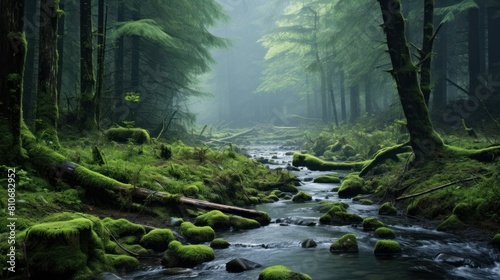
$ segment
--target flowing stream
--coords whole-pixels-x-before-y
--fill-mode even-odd
[[[278,264],[287,266],[295,271],[309,274],[315,280],[328,279],[500,279],[500,252],[492,248],[485,241],[463,240],[458,236],[415,225],[415,221],[409,220],[401,216],[391,217],[378,215],[378,205],[362,205],[349,199],[339,199],[335,192],[330,192],[337,184],[315,184],[310,179],[329,172],[319,172],[303,169],[294,172],[303,183],[298,188],[312,195],[314,200],[304,203],[294,203],[290,200],[283,200],[270,204],[257,205],[256,209],[267,212],[274,221],[268,226],[248,231],[218,232],[216,236],[225,239],[232,245],[227,249],[215,250],[215,260],[196,267],[190,273],[172,276],[164,274],[164,268],[158,263],[144,263],[141,269],[122,277],[125,279],[185,279],[189,278],[204,279],[258,279],[259,272],[265,267]],[[389,259],[379,259],[374,256],[373,249],[377,239],[372,232],[363,231],[361,226],[342,226],[320,225],[318,219],[323,214],[313,210],[320,200],[341,201],[349,204],[348,212],[355,213],[364,218],[373,217],[380,219],[388,227],[394,230],[403,251],[402,255]],[[273,161],[269,168],[282,168],[291,163],[291,156],[284,154],[292,148],[268,146],[251,146],[248,151],[251,156],[268,158]],[[355,233],[357,238],[360,251],[356,254],[331,254],[328,249],[334,241],[347,233]],[[235,258],[243,258],[262,264],[263,267],[237,274],[225,272],[225,264]],[[301,248],[301,242],[308,238],[313,239],[319,245],[315,248]]]

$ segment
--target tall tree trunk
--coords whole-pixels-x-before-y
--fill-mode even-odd
[[[345,80],[345,75],[343,70],[341,69],[340,68],[339,75],[340,94],[341,102],[341,113],[342,121],[346,121],[347,119],[346,107],[345,88],[344,84]]]
[[[367,74],[364,79],[364,83],[365,89],[364,87],[365,99],[365,108],[368,115],[371,115],[373,112],[372,92],[372,86],[371,75],[369,74]]]
[[[119,114],[122,112],[119,112],[124,104],[124,80],[123,76],[124,68],[124,40],[123,36],[121,36],[115,40],[115,68],[114,77],[115,91],[114,96],[115,102],[114,107],[115,105],[115,121],[121,121]],[[120,22],[124,21],[124,3],[118,3],[117,21]]]
[[[92,0],[81,0],[80,5],[80,51],[81,59],[80,63],[81,79],[81,90],[78,115],[79,130],[92,131],[97,129],[96,114],[96,110],[94,101],[96,80],[94,76],[93,61],[93,45],[92,22]]]
[[[37,42],[39,29],[37,24],[34,24],[38,21],[37,14],[37,6],[36,2],[25,6],[25,17],[27,21],[24,26],[25,34],[28,45],[26,60],[25,74],[23,84],[24,84],[23,97],[23,114],[24,120],[30,127],[34,127],[35,116],[36,94],[36,72],[37,67],[35,58],[37,51]]]
[[[359,118],[360,114],[360,97],[359,86],[357,85],[352,85],[350,89],[350,117],[349,122],[353,123]]]
[[[479,13],[479,9],[473,8],[468,11],[468,58],[469,80],[469,95],[473,95],[476,89],[479,84],[479,78],[481,65],[480,34],[480,28]]]
[[[444,25],[441,29],[439,34],[437,38],[437,51],[436,58],[433,63],[434,67],[433,73],[434,71],[436,78],[436,86],[433,93],[432,98],[432,112],[439,112],[447,103],[447,81],[446,79],[448,75],[448,30],[447,32],[448,27]]]
[[[333,113],[332,116],[334,120],[337,127],[339,127],[339,124],[337,111],[336,104],[333,87],[333,65],[330,65],[328,68],[327,75],[326,80],[327,78],[327,85],[330,96],[330,99]]]
[[[320,82],[321,108],[321,118],[324,123],[328,122],[328,111],[327,106],[326,85],[326,75],[323,64],[319,58],[318,52],[316,55],[317,62],[319,65]]]
[[[0,6],[0,76],[0,130],[2,134],[0,144],[0,164],[14,164],[20,161],[23,157],[21,138],[22,108],[24,70],[27,48],[26,38],[23,32],[24,22],[24,0],[3,0]]]
[[[435,156],[438,151],[442,150],[444,144],[440,136],[436,133],[430,120],[429,113],[419,83],[417,69],[411,60],[411,56],[405,34],[405,20],[401,12],[401,4],[400,0],[378,0],[383,16],[384,22],[383,26],[387,40],[388,50],[393,68],[391,72],[397,84],[398,93],[407,122],[407,126],[410,136],[410,144],[415,154],[418,163]]]
[[[57,133],[58,111],[57,73],[58,61],[57,45],[59,9],[59,0],[42,0],[40,7],[40,15],[39,64],[38,79],[37,102],[35,132],[37,138],[41,139],[54,146],[59,148],[59,142]]]
[[[425,104],[428,106],[431,92],[431,72],[432,50],[434,38],[434,4],[435,6],[434,0],[424,0],[424,22],[422,46],[421,54],[421,64],[420,73],[421,71],[420,84],[421,90],[424,97]]]
[[[64,38],[65,38],[64,34],[65,30],[65,16],[61,15],[58,21],[58,39],[57,43],[58,57],[58,61],[57,84],[57,92],[59,96],[59,101],[61,101],[60,96],[61,98],[62,86],[62,80],[64,56]],[[63,11],[64,11],[65,8],[64,3],[65,0],[59,0],[59,9]]]
[[[100,120],[100,106],[102,94],[104,79],[104,71],[105,49],[105,39],[106,34],[105,27],[105,16],[104,0],[98,0],[98,26],[97,49],[97,77],[96,92],[94,100],[96,108],[96,119],[99,124]]]
[[[498,36],[500,29],[500,17],[498,16],[500,12],[500,4],[494,2],[488,9],[488,16],[487,14],[488,22],[488,63],[489,73],[494,76],[494,81],[498,81],[500,77],[500,36]]]
[[[131,55],[131,83],[132,91],[141,94],[140,85],[140,58],[141,38],[138,36],[132,36],[131,41],[132,39],[131,46],[132,44]],[[135,103],[131,105],[133,106],[129,106],[130,110],[130,114],[128,120],[136,121],[136,114],[137,108],[141,103]],[[139,20],[140,14],[139,5],[135,5],[135,9],[133,12],[133,20]],[[232,78],[228,82],[228,86],[232,82]],[[229,95],[229,100],[231,97]]]

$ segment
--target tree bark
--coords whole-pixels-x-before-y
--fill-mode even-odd
[[[96,113],[95,103],[94,101],[96,81],[94,76],[93,61],[93,45],[92,22],[92,0],[81,0],[80,5],[80,51],[81,59],[80,63],[81,79],[81,91],[78,112],[78,121],[80,130],[89,131],[97,130]]]
[[[328,68],[327,75],[326,80],[327,78],[327,85],[330,96],[331,105],[332,107],[332,116],[334,120],[337,127],[339,127],[339,124],[337,111],[335,98],[333,88],[333,67],[330,63],[330,65]]]
[[[437,51],[436,58],[434,62],[433,72],[437,75],[436,82],[436,86],[433,93],[432,98],[432,111],[437,113],[441,112],[441,108],[445,106],[447,102],[447,83],[446,79],[448,75],[448,35],[447,26],[443,26],[440,31],[440,33],[437,38]]]
[[[96,119],[98,123],[100,120],[100,105],[101,99],[104,80],[104,71],[105,49],[105,17],[104,0],[98,0],[98,25],[97,48],[97,77],[96,92],[94,101],[96,105]]]
[[[360,95],[359,86],[357,85],[352,85],[350,89],[350,122],[353,123],[360,117]]]
[[[473,95],[476,89],[479,84],[479,79],[481,64],[480,36],[479,9],[475,8],[468,11],[468,57],[469,79],[469,95]]]
[[[367,114],[370,115],[373,113],[372,93],[371,88],[372,87],[371,82],[371,75],[369,74],[367,75],[366,75],[364,79],[364,83],[365,103],[365,109]]]
[[[24,69],[27,49],[27,45],[25,36],[23,32],[24,22],[24,0],[3,0],[0,6],[0,76],[0,130],[2,134],[0,142],[0,160],[1,164],[14,164],[20,161],[24,156],[22,150],[21,131],[22,109]]]
[[[38,5],[35,4],[25,5],[25,17],[27,21],[24,26],[24,30],[28,46],[26,57],[25,72],[23,83],[24,87],[23,92],[23,114],[24,120],[30,127],[34,127],[36,100],[36,82],[35,82],[37,71],[37,64],[35,58],[37,51],[37,42],[39,29],[35,23],[38,21],[37,14],[37,9]]]
[[[42,0],[40,5],[39,20],[40,27],[39,52],[38,87],[37,94],[37,102],[35,132],[38,138],[45,141],[49,144],[59,148],[59,142],[57,133],[58,111],[58,99],[57,84],[58,62],[57,42],[58,26],[58,20],[60,13],[58,0]]]
[[[492,3],[487,12],[488,24],[488,63],[489,73],[494,76],[493,80],[497,82],[500,75],[500,36],[498,36],[500,29],[500,17],[497,16],[500,12],[500,5],[497,3]]]
[[[341,102],[341,115],[342,121],[346,121],[347,119],[346,107],[345,88],[344,84],[345,80],[345,75],[342,69],[341,68],[339,75],[340,94]]]
[[[434,37],[434,27],[433,23],[434,15],[434,0],[424,0],[424,22],[422,46],[421,54],[420,81],[420,85],[422,93],[424,97],[425,103],[428,107],[431,93],[431,72],[432,52]]]
[[[61,101],[62,83],[63,85],[62,78],[63,76],[64,54],[65,22],[65,17],[66,16],[62,15],[61,16],[58,20],[58,36],[57,40],[58,60],[57,85],[57,91],[59,98],[59,102]],[[63,12],[65,8],[64,5],[64,1],[66,0],[59,0],[59,9]]]
[[[383,16],[384,21],[383,28],[386,35],[388,48],[393,68],[391,72],[397,84],[397,90],[407,122],[407,126],[410,136],[410,144],[416,156],[416,163],[420,163],[435,156],[444,147],[444,143],[434,129],[430,119],[428,110],[419,83],[417,69],[411,60],[411,56],[405,34],[405,20],[402,15],[401,10],[401,4],[400,0],[378,0]]]
[[[115,91],[114,96],[115,102],[114,107],[115,105],[115,122],[120,121],[119,111],[124,104],[124,81],[123,77],[124,67],[124,40],[123,36],[121,36],[115,40],[115,66],[114,77]],[[120,22],[124,21],[124,3],[118,4],[117,21]]]

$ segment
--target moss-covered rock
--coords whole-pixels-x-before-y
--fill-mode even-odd
[[[312,209],[318,211],[321,213],[325,213],[329,211],[333,206],[339,206],[345,209],[347,209],[349,206],[350,205],[344,202],[338,202],[340,201],[335,202],[325,201],[321,201],[319,206],[316,206]]]
[[[131,256],[125,255],[120,255],[106,254],[105,257],[107,262],[113,267],[117,270],[122,271],[131,271],[135,269],[139,266],[139,261],[135,258]]]
[[[204,226],[200,227],[196,226],[190,222],[183,222],[180,227],[179,229],[179,233],[184,236],[187,240],[193,243],[200,243],[212,241],[215,237],[215,233],[213,229],[212,228],[208,226]]]
[[[162,258],[162,265],[166,267],[193,267],[202,263],[205,262],[214,260],[214,253],[213,249],[205,245],[183,245],[177,241],[172,241],[169,245],[167,250]]]
[[[341,225],[345,225],[357,223],[361,223],[363,220],[360,216],[356,214],[348,213],[343,206],[337,205],[332,207],[331,208],[327,213],[326,213],[320,217],[320,223],[324,224]]]
[[[303,202],[310,201],[312,200],[312,196],[306,192],[300,191],[300,192],[293,196],[292,201],[295,202]]]
[[[368,199],[364,199],[359,202],[363,205],[373,205],[373,201]]]
[[[384,224],[379,220],[375,218],[367,218],[363,220],[363,229],[367,231],[370,231],[378,229],[376,228],[384,227]]]
[[[259,222],[253,219],[246,218],[238,216],[230,216],[230,225],[236,230],[243,230],[259,228],[261,225]]]
[[[146,143],[150,141],[150,137],[148,132],[144,129],[138,128],[126,128],[121,127],[117,128],[111,128],[106,131],[105,134],[108,139],[117,142],[125,143],[131,140],[136,143],[141,144]]]
[[[272,200],[274,202],[279,201],[279,198],[275,195],[270,195],[264,198],[264,199],[268,200]]]
[[[358,247],[357,240],[355,234],[346,234],[331,244],[330,248],[330,252],[333,253],[353,253],[358,252]]]
[[[458,216],[454,214],[450,216],[440,224],[438,225],[437,230],[440,231],[456,231],[463,230],[467,228],[467,223],[466,225],[463,221],[462,222]]]
[[[41,279],[71,279],[76,278],[87,279],[91,278],[101,272],[108,270],[110,266],[106,261],[103,241],[104,235],[99,236],[94,229],[95,227],[102,235],[101,225],[97,225],[98,222],[85,218],[77,218],[66,221],[58,221],[38,224],[31,227],[27,232],[25,238],[25,247],[26,253],[29,257],[28,262],[31,274],[36,276]]]
[[[464,221],[468,221],[473,220],[476,215],[476,205],[469,203],[462,202],[457,204],[456,205],[453,210],[453,214],[457,216],[460,220]]]
[[[352,173],[347,176],[346,176],[342,182],[340,189],[338,190],[338,194],[340,198],[350,198],[360,194],[368,193],[365,187],[365,182],[362,178],[355,174]]]
[[[333,176],[325,175],[321,175],[323,176],[319,176],[315,178],[314,178],[313,182],[316,183],[339,183],[341,182],[340,178]]]
[[[229,229],[231,225],[229,216],[225,215],[225,214],[218,210],[213,210],[209,212],[201,215],[197,217],[195,221],[195,225],[200,226],[210,226],[212,229],[217,230],[222,230]]]
[[[155,251],[163,251],[167,249],[170,242],[175,240],[175,237],[170,229],[163,229],[157,228],[152,230],[145,235],[141,238],[140,243],[144,248],[151,249]]]
[[[391,240],[379,240],[375,245],[374,252],[375,256],[384,258],[393,256],[401,253],[402,251],[400,246],[398,242]]]
[[[199,192],[199,188],[195,185],[188,185],[183,188],[182,192],[185,196],[190,197],[196,198],[197,197]]]
[[[395,216],[397,213],[397,209],[393,206],[392,206],[391,202],[384,202],[379,208],[379,212],[378,210],[379,215],[386,215]]]
[[[267,268],[262,271],[259,275],[259,280],[289,280],[293,279],[294,280],[312,280],[312,279],[309,275],[292,271],[288,267],[280,265],[276,265]]]
[[[348,158],[356,155],[356,151],[355,150],[351,145],[347,144],[341,147],[341,149],[340,153],[344,156]]]
[[[221,238],[216,238],[211,242],[210,247],[214,249],[224,249],[229,247],[230,245],[231,244],[227,241]]]
[[[136,236],[140,238],[146,233],[145,228],[141,225],[136,224],[122,218],[120,219],[116,219],[106,218],[102,220],[103,224],[110,232],[116,238],[127,236]]]
[[[498,248],[500,248],[500,233],[498,233],[492,238],[491,243],[492,245]]]
[[[395,233],[392,229],[385,227],[380,227],[375,230],[375,234],[378,238],[389,239],[393,239],[396,237]]]

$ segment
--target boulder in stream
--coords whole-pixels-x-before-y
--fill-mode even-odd
[[[397,209],[393,206],[392,206],[391,202],[384,202],[379,208],[379,215],[386,215],[395,216],[397,213]]]
[[[283,280],[287,279],[302,280],[312,280],[312,279],[309,275],[292,271],[288,267],[280,265],[277,265],[266,268],[259,274],[259,276],[258,280],[279,280],[283,279]]]
[[[358,252],[358,246],[356,236],[353,234],[346,234],[340,238],[330,245],[330,252],[333,253],[354,253]]]
[[[171,241],[163,257],[161,262],[163,266],[168,267],[193,267],[202,263],[205,262],[214,260],[214,253],[213,249],[205,245],[183,245],[177,241]]]
[[[237,273],[253,269],[261,266],[262,265],[243,258],[236,258],[234,259],[233,259],[227,263],[226,264],[226,271],[230,272],[231,273]]]
[[[383,258],[389,258],[399,254],[401,254],[402,251],[400,246],[399,243],[393,240],[378,240],[376,244],[374,249],[374,253],[376,257]]]
[[[301,242],[301,247],[304,248],[312,248],[317,247],[317,243],[312,239],[307,239]]]

